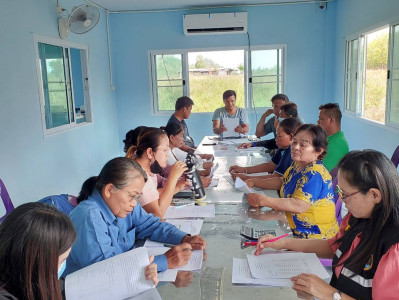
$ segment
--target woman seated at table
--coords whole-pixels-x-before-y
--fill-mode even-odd
[[[268,185],[270,189],[280,189],[280,198],[276,198],[265,196],[255,193],[248,194],[248,201],[250,205],[255,207],[266,206],[278,210],[285,211],[287,219],[295,237],[304,238],[329,238],[335,235],[338,230],[338,224],[335,215],[335,205],[333,199],[333,194],[331,178],[329,173],[320,160],[326,155],[327,139],[324,129],[319,126],[311,124],[304,124],[299,127],[294,135],[291,147],[291,155],[293,162],[287,170],[282,178],[273,178],[269,179]]]
[[[151,127],[143,126],[139,126],[134,129],[127,132],[126,135],[125,139],[123,140],[124,146],[124,151],[126,154],[128,150],[131,146],[135,146],[137,145],[137,141],[140,135],[148,128],[150,128]]]
[[[165,127],[160,127],[165,131],[168,136],[169,140],[169,151],[168,166],[171,166],[178,161],[184,161],[188,153],[178,149],[184,144],[184,140],[183,133],[184,133],[183,128],[180,124],[174,123],[170,123]],[[203,162],[201,154],[197,155],[196,156],[198,163],[196,167],[201,178],[202,183],[205,188],[211,184],[212,178],[204,177],[210,175],[210,170],[213,164],[212,162]],[[185,153],[185,155],[176,155],[175,150]],[[213,157],[212,155],[206,157]]]
[[[228,130],[221,122],[222,119],[225,118],[239,119],[239,125],[233,129],[236,133],[246,134],[249,130],[249,123],[247,113],[245,109],[236,106],[236,92],[233,90],[228,90],[223,93],[223,101],[226,106],[216,109],[213,115],[212,122],[213,120],[213,132],[219,135]]]
[[[341,223],[339,233],[329,240],[315,240],[281,239],[275,242],[264,243],[273,236],[267,235],[259,239],[255,255],[259,255],[263,248],[285,249],[304,252],[314,252],[320,257],[333,259],[333,274],[330,285],[315,275],[309,274],[301,274],[292,278],[294,289],[305,292],[319,299],[397,299],[399,294],[399,285],[397,281],[399,270],[399,179],[396,169],[389,159],[382,153],[373,150],[353,151],[345,155],[338,165],[338,192],[349,212]]]
[[[295,132],[300,125],[299,119],[294,118],[287,118],[282,121],[277,128],[276,143],[279,149],[268,163],[264,163],[259,165],[247,167],[241,167],[234,165],[229,168],[229,171],[234,179],[238,177],[244,180],[247,180],[247,184],[251,185],[251,187],[259,187],[264,189],[268,189],[268,179],[276,177],[281,178],[292,162],[291,155],[291,148],[290,148],[293,138]],[[260,173],[263,172],[273,173],[272,174],[259,176],[249,176],[245,174]]]
[[[158,271],[164,271],[168,268],[175,268],[186,264],[190,258],[192,249],[205,249],[207,243],[199,236],[190,236],[168,223],[162,222],[156,217],[144,211],[137,200],[141,198],[143,189],[147,176],[145,172],[138,163],[128,158],[118,157],[107,162],[99,174],[86,180],[78,197],[78,206],[69,214],[77,233],[77,238],[67,261],[65,276],[87,266],[130,250],[134,247],[136,240],[149,238],[150,240],[178,245],[169,250],[163,255],[156,256],[154,260]]]
[[[277,130],[277,127],[282,120],[289,118],[297,118],[300,124],[303,124],[303,120],[299,117],[296,104],[292,102],[290,102],[281,106],[279,113],[279,117],[274,119],[274,126]],[[237,148],[241,148],[260,147],[266,147],[267,149],[267,145],[270,145],[270,141],[276,139],[271,139],[267,140],[263,140],[256,142],[243,143],[238,146]]]
[[[65,261],[70,251],[76,237],[76,232],[69,218],[55,208],[42,203],[35,202],[21,205],[10,213],[0,226],[0,299],[26,299],[30,300],[43,299],[62,299],[59,279],[65,268]]]
[[[172,200],[174,194],[188,188],[188,183],[184,177],[180,179],[187,167],[185,163],[180,161],[175,162],[170,169],[165,185],[162,189],[157,189],[158,185],[158,180],[156,174],[161,172],[167,165],[169,154],[169,140],[166,134],[163,130],[156,128],[148,128],[139,136],[137,146],[130,147],[125,157],[131,158],[139,163],[146,173],[148,178],[143,190],[143,196],[138,200],[145,211],[159,217],[163,217]]]

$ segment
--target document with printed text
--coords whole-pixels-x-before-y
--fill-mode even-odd
[[[185,205],[179,206],[170,206],[167,210],[164,216],[165,219],[189,218],[203,218],[207,217],[210,218],[214,218],[215,216],[215,208],[214,204],[207,204],[209,205],[201,206],[188,205],[184,206]]]

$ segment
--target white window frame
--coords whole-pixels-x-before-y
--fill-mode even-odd
[[[92,116],[89,77],[90,79],[89,70],[89,46],[72,42],[35,34],[33,34],[34,40],[35,55],[38,84],[38,88],[42,118],[43,135],[46,136],[74,128],[84,126],[91,123],[93,119]],[[69,49],[73,48],[84,51],[84,58],[81,54],[81,61],[83,85],[84,99],[86,122],[76,123],[77,117],[75,109],[73,109],[74,117],[74,121],[67,124],[48,129],[46,128],[45,101],[43,86],[43,82],[39,51],[38,47],[39,43],[44,43]],[[71,80],[71,93],[73,96],[73,79],[71,74],[70,82]],[[71,60],[69,57],[69,70],[71,73]],[[70,56],[70,50],[69,51]]]
[[[185,81],[183,88],[184,95],[189,96],[189,89],[188,53],[195,52],[229,51],[230,50],[244,50],[244,91],[245,97],[244,102],[245,108],[256,111],[262,111],[271,106],[259,107],[253,107],[252,94],[252,85],[249,81],[250,74],[251,72],[249,51],[281,49],[281,60],[282,66],[281,71],[282,75],[281,86],[281,93],[284,93],[285,88],[286,60],[286,44],[274,44],[272,45],[265,45],[253,46],[249,48],[245,46],[229,47],[194,48],[186,49],[151,50],[148,51],[149,77],[151,98],[151,110],[153,116],[164,116],[169,115],[175,111],[173,110],[157,110],[158,106],[156,78],[156,73],[154,61],[155,56],[164,54],[165,55],[182,55],[182,66],[183,70],[181,79]],[[195,114],[211,114],[214,112],[199,112]],[[267,98],[265,102],[266,104],[268,99]]]
[[[388,23],[380,24],[374,27],[346,37],[345,42],[345,57],[344,80],[344,110],[345,114],[359,118],[365,121],[384,128],[390,127],[396,131],[399,129],[399,122],[397,123],[390,121],[391,95],[392,78],[393,56],[393,37],[392,35],[394,26],[399,26],[399,19]],[[366,51],[365,46],[365,36],[389,26],[388,55],[387,69],[391,74],[389,79],[387,79],[385,110],[385,119],[383,123],[364,117],[364,107],[365,77],[365,55]],[[350,42],[357,39],[358,41],[358,63],[357,68],[356,101],[355,113],[347,109],[348,103],[347,80],[349,45]],[[399,44],[395,46],[399,48]]]

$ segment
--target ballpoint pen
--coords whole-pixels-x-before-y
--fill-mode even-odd
[[[285,237],[293,233],[286,233],[286,234],[279,236],[264,242],[263,243],[273,242]],[[257,245],[257,241],[245,241],[242,243],[246,246],[248,246]]]

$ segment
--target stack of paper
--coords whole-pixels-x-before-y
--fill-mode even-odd
[[[192,218],[204,218],[206,217],[211,218],[215,218],[215,208],[214,204],[209,204],[205,206],[184,205],[180,206],[170,206],[167,210],[164,216],[165,219]]]
[[[233,267],[232,282],[238,284],[251,284],[277,286],[292,286],[290,278],[291,278],[302,273],[314,274],[323,279],[329,278],[329,275],[318,259],[315,253],[308,253],[288,252],[284,251],[278,252],[275,251],[271,253],[265,252],[258,256],[250,254],[247,255],[247,259],[233,259]]]

